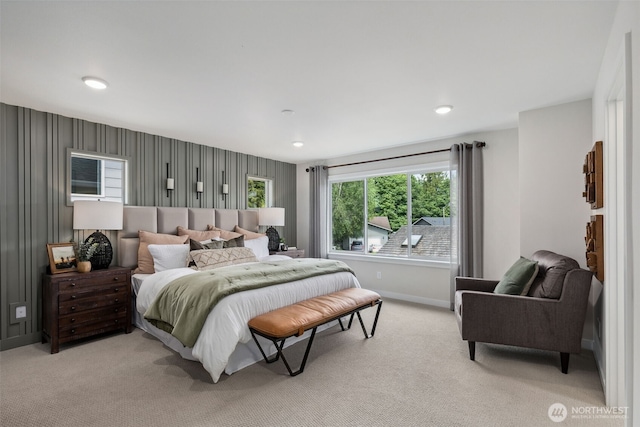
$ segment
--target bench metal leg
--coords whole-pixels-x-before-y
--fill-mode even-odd
[[[357,315],[362,329],[366,340],[374,336],[382,304],[382,299],[375,303],[378,306],[371,333],[369,336],[365,326],[360,314],[361,309],[351,314],[349,322],[347,327],[345,328],[342,323],[341,319],[338,319],[339,323],[343,332],[350,329],[355,315]]]
[[[249,328],[252,336],[260,351],[266,363],[273,363],[281,358],[291,376],[296,376],[303,372],[311,349],[318,325],[313,328],[301,364],[298,370],[294,372],[291,368],[283,353],[284,344],[287,338],[277,339],[265,336],[259,333],[257,334],[271,341],[275,345],[277,352],[275,356],[270,359],[267,356],[259,342],[253,329]],[[347,327],[345,328],[340,317],[338,320],[343,332],[350,329],[355,315],[357,315],[366,340],[374,336],[382,304],[382,300],[378,300],[375,304],[378,305],[370,336],[368,333],[360,314],[360,311],[371,306],[366,306],[355,310],[351,313],[349,322]]]
[[[291,376],[296,376],[303,372],[305,367],[316,332],[317,327],[313,327],[305,353],[298,371],[293,372],[287,360],[284,355],[283,350],[286,339],[278,340],[267,338],[274,343],[277,351],[276,356],[271,359],[267,357],[256,337],[253,330],[250,330],[253,338],[265,360],[268,363],[276,362],[280,357]]]

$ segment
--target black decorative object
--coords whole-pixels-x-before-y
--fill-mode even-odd
[[[119,202],[96,201],[90,200],[79,200],[74,202],[73,227],[76,230],[96,230],[85,241],[93,238],[93,242],[98,243],[98,248],[90,259],[92,270],[107,269],[113,260],[113,249],[110,241],[100,230],[121,230],[123,226],[123,204]]]
[[[108,238],[104,234],[99,231],[95,231],[84,241],[86,242],[92,238],[94,242],[98,243],[98,247],[90,260],[92,266],[92,270],[105,269],[109,267],[113,258],[113,248]]]
[[[266,229],[266,234],[269,240],[268,245],[269,252],[270,251],[276,251],[279,249],[280,241],[280,237],[278,232],[274,227],[270,227]]]
[[[271,207],[269,208],[259,208],[259,225],[264,226],[268,226],[266,233],[269,239],[268,246],[269,251],[278,251],[280,243],[280,237],[278,232],[273,226],[285,226],[285,208]]]

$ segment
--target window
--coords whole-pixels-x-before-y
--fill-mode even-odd
[[[258,208],[271,207],[272,195],[272,180],[267,178],[250,176],[247,176],[247,209]]]
[[[442,165],[434,170],[396,173],[342,180],[338,177],[330,178],[331,198],[331,251],[338,252],[360,253],[373,256],[406,257],[442,260],[448,260],[450,253],[449,182],[449,172]]]
[[[68,163],[68,173],[69,179],[67,190],[69,204],[76,200],[106,200],[127,203],[127,159],[119,156],[106,156],[85,152],[69,150]]]

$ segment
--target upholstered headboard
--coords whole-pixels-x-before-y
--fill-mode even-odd
[[[118,247],[118,265],[132,268],[137,266],[137,260],[139,241],[138,230],[177,235],[177,226],[195,230],[206,230],[208,225],[213,225],[221,229],[232,231],[236,225],[244,229],[258,232],[258,210],[250,210],[220,209],[196,208],[129,206],[124,206],[123,221],[123,229],[117,233]]]

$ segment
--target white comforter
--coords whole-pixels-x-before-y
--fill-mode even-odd
[[[192,350],[192,355],[199,360],[210,374],[214,382],[218,381],[238,343],[246,343],[252,339],[247,324],[250,319],[260,314],[310,298],[348,288],[360,286],[355,276],[350,273],[342,272],[287,283],[234,294],[226,297],[217,304],[209,315]],[[197,272],[188,268],[179,268],[156,273],[144,279],[137,294],[137,310],[143,315],[161,289],[176,278]]]

